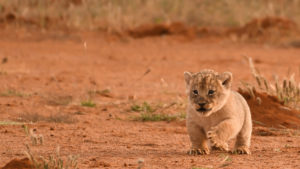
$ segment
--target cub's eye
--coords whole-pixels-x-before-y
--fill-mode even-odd
[[[213,90],[209,90],[208,93],[208,95],[212,95],[216,92]]]
[[[198,95],[198,91],[197,90],[193,90],[194,95]]]

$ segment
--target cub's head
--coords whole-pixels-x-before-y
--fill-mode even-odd
[[[189,72],[184,72],[184,76],[186,84],[186,92],[188,96],[190,107],[199,113],[199,115],[206,116],[206,117],[219,110],[223,107],[227,100],[230,94],[232,78],[232,74],[230,72],[226,72],[219,74],[211,70],[206,69],[198,73],[193,74]]]

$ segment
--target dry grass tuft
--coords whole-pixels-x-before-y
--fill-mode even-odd
[[[96,105],[93,101],[89,100],[87,101],[83,101],[81,102],[81,106],[88,107],[95,107]]]
[[[15,90],[7,90],[2,92],[1,91],[0,96],[5,97],[23,97],[28,96],[30,95],[19,92]]]
[[[63,158],[60,154],[60,149],[58,146],[55,153],[52,153],[55,155],[50,155],[46,158],[42,156],[40,156],[33,154],[29,146],[27,144],[25,154],[31,162],[34,169],[78,169],[77,164],[77,157],[72,155],[68,156],[67,158]]]
[[[40,114],[36,113],[25,113],[20,115],[20,120],[27,122],[34,122],[44,121],[54,123],[73,123],[77,122],[77,119],[74,117],[68,114],[63,114],[59,113],[55,114],[51,114],[50,116],[44,116]]]
[[[166,121],[168,122],[183,119],[185,119],[185,113],[169,114],[163,112],[173,106],[177,105],[176,101],[169,104],[163,106],[159,105],[153,105],[147,102],[143,102],[142,104],[133,104],[131,107],[131,111],[140,112],[140,114],[139,115],[132,118],[135,121],[144,121],[142,122],[151,121]]]
[[[168,121],[168,122],[177,120],[179,118],[175,115],[163,114],[158,114],[146,113],[142,113],[140,116],[134,117],[134,120],[137,121],[144,121],[142,122],[151,121]]]
[[[47,96],[49,97],[45,98],[47,102],[47,104],[55,106],[64,106],[68,105],[72,102],[73,98],[72,96]]]
[[[14,125],[22,125],[24,124],[19,122],[13,121],[0,121],[0,126]]]
[[[276,74],[274,77],[274,81],[273,83],[269,81],[262,75],[260,73],[256,68],[253,63],[252,58],[248,58],[250,68],[253,76],[256,80],[257,88],[255,86],[248,83],[242,82],[242,84],[244,88],[239,90],[247,91],[250,95],[252,98],[256,99],[259,104],[261,104],[261,99],[256,97],[255,94],[257,90],[267,93],[267,94],[272,96],[276,96],[280,102],[281,102],[285,105],[292,108],[299,109],[300,95],[300,83],[296,83],[295,78],[294,79],[295,74],[293,74],[289,77],[285,78],[281,82]]]
[[[140,112],[151,113],[155,112],[157,108],[157,105],[156,107],[152,106],[147,102],[145,102],[141,104],[134,104],[131,106],[131,110],[136,112]]]

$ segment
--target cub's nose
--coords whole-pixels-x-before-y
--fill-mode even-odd
[[[201,107],[203,107],[207,104],[205,103],[199,103],[197,104]]]

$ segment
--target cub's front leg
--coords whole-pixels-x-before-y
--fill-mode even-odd
[[[229,151],[228,144],[227,145],[228,140],[236,136],[238,132],[239,128],[237,125],[238,123],[237,124],[234,120],[228,119],[223,121],[217,125],[211,128],[207,133],[207,137],[210,141],[213,149],[215,149],[225,151]]]
[[[189,155],[200,155],[209,154],[210,152],[208,145],[208,140],[204,131],[203,128],[200,127],[192,122],[189,122],[187,119],[187,128],[192,145],[189,151],[188,152]]]

